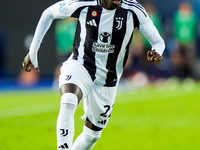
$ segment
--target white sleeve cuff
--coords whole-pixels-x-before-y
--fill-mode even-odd
[[[163,39],[162,38],[152,44],[152,50],[155,49],[158,54],[160,54],[161,57],[163,53],[165,48],[165,44]]]
[[[146,38],[150,43],[152,47],[152,50],[155,49],[157,53],[158,52],[162,57],[163,51],[164,53],[165,45],[164,40],[163,40],[155,26],[153,25],[152,21],[149,20],[148,22],[141,25],[140,26],[140,31]]]
[[[31,63],[33,64],[34,68],[38,68],[38,56],[37,58],[38,51],[40,44],[35,44],[37,43],[33,42],[32,41],[31,46],[29,51]]]

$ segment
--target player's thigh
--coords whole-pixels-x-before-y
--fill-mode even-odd
[[[84,117],[86,118],[87,117],[91,123],[100,128],[104,128],[106,127],[112,112],[114,104],[117,91],[117,87],[105,87],[94,84],[94,85],[89,94],[88,95],[87,99],[84,99],[84,109],[85,113]]]
[[[59,88],[66,84],[74,84],[78,86],[81,90],[83,94],[83,98],[86,97],[89,90],[89,88],[92,82],[90,77],[87,71],[83,66],[83,65],[78,62],[77,61],[72,59],[69,59],[65,62],[64,62],[60,70],[59,83]]]

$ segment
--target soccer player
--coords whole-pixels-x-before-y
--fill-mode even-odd
[[[145,10],[139,3],[134,0],[85,0],[68,0],[58,2],[45,10],[42,15],[37,26],[35,33],[29,52],[25,58],[23,64],[24,71],[31,71],[31,65],[38,70],[38,64],[37,53],[44,36],[54,19],[63,19],[67,17],[75,17],[78,21],[73,47],[73,51],[69,59],[62,64],[59,80],[59,87],[61,95],[61,103],[59,115],[57,121],[57,149],[84,150],[90,150],[95,144],[97,140],[101,137],[102,129],[106,127],[112,111],[117,91],[117,87],[127,59],[129,46],[132,38],[134,29],[138,28],[142,34],[146,37],[151,44],[152,49],[147,52],[147,60],[156,64],[162,60],[162,56],[165,46],[164,42]],[[77,106],[82,99],[84,100],[84,109],[85,113],[82,118],[85,120],[83,131],[72,145],[74,133],[74,114]]]

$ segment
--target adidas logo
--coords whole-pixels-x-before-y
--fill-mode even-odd
[[[99,124],[105,125],[107,120],[101,120],[103,121],[98,121]]]
[[[65,143],[57,148],[62,149],[68,149],[69,148],[67,144],[68,143]]]
[[[97,25],[95,19],[91,19],[93,20],[87,22],[87,24],[93,26],[97,27]]]

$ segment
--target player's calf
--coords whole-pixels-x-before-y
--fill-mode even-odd
[[[89,128],[85,126],[84,125],[83,131],[75,141],[72,147],[72,150],[91,150],[95,144],[97,140],[101,137],[102,130],[100,131],[96,131],[92,130]]]
[[[74,134],[74,114],[77,107],[78,99],[76,95],[71,93],[66,93],[62,95],[61,99],[61,103],[59,115],[57,121],[57,149],[60,150],[66,149],[70,149],[72,145]]]

